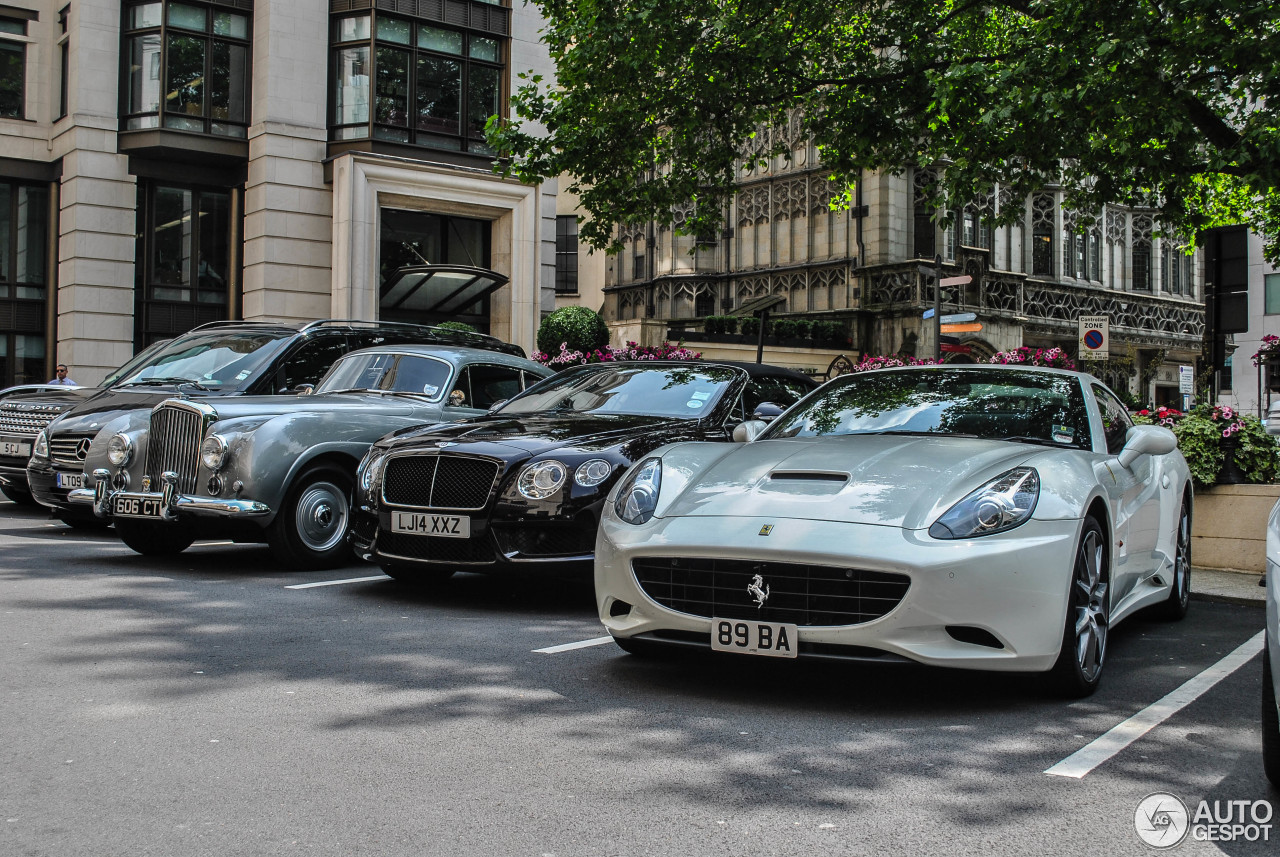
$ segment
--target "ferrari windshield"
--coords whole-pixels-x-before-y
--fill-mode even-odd
[[[518,414],[568,411],[601,414],[624,414],[697,419],[710,412],[733,382],[743,372],[729,367],[705,366],[613,366],[596,364],[562,372],[539,383],[499,408],[502,414]]]
[[[271,359],[283,342],[295,334],[287,329],[267,332],[210,332],[179,337],[157,351],[151,359],[117,382],[121,386],[190,382],[206,389],[241,391],[257,379],[261,367]]]
[[[762,437],[775,438],[862,434],[907,434],[969,436],[1049,444],[1056,446],[1088,448],[1090,443],[1087,414],[1080,383],[1071,375],[975,366],[877,371],[848,375],[821,388],[771,425]]]
[[[339,360],[315,388],[315,394],[343,391],[377,391],[411,393],[434,400],[439,398],[448,383],[452,369],[449,363],[436,358],[406,354],[375,352],[349,355]]]

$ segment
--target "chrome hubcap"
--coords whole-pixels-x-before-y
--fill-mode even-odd
[[[1089,531],[1083,540],[1076,562],[1073,596],[1075,608],[1075,634],[1077,663],[1085,680],[1093,681],[1101,671],[1105,655],[1108,627],[1108,586],[1103,573],[1104,550],[1099,533]]]
[[[345,536],[348,514],[346,495],[337,486],[327,482],[319,482],[307,487],[298,500],[295,517],[298,534],[303,545],[310,550],[317,552],[327,551],[339,544]]]

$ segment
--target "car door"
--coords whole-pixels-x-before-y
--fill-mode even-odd
[[[1133,425],[1126,407],[1108,390],[1100,384],[1091,384],[1091,392],[1102,418],[1103,432],[1107,447],[1107,456],[1100,462],[1098,474],[1109,495],[1115,529],[1115,542],[1112,546],[1113,556],[1112,603],[1117,604],[1133,591],[1140,581],[1151,575],[1161,564],[1155,554],[1159,535],[1160,509],[1160,474],[1155,473],[1155,457],[1148,455],[1141,456],[1129,467],[1122,466],[1116,457],[1124,446],[1128,431]]]

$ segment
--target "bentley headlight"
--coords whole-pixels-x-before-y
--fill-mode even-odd
[[[649,458],[642,462],[631,474],[621,488],[615,501],[615,511],[622,520],[628,523],[637,525],[645,523],[650,520],[655,512],[661,484],[661,460],[657,458]]]
[[[937,539],[956,539],[989,535],[1013,529],[1030,519],[1039,497],[1040,481],[1036,470],[1028,467],[1019,467],[1004,473],[970,494],[946,512],[929,528],[929,535]]]
[[[110,438],[107,445],[107,459],[114,466],[118,468],[127,465],[131,459],[134,451],[133,441],[124,433],[117,433]]]
[[[538,462],[527,467],[520,473],[517,484],[520,494],[529,499],[536,500],[544,499],[556,493],[563,486],[568,474],[568,468],[562,463],[553,459]]]
[[[32,455],[39,458],[49,458],[49,448],[47,434],[45,430],[41,430],[34,441]]]
[[[612,472],[612,467],[609,462],[603,459],[591,459],[580,465],[575,472],[574,481],[581,487],[594,487],[605,481]]]
[[[200,449],[201,462],[210,470],[216,471],[220,469],[224,462],[228,447],[225,439],[218,435],[212,434],[205,439]]]
[[[381,473],[386,460],[385,456],[371,450],[360,464],[357,473],[358,484],[362,492],[369,494],[380,479]]]

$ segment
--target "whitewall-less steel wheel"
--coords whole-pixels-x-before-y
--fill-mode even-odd
[[[289,567],[314,570],[330,568],[344,563],[350,555],[346,537],[350,521],[349,499],[352,483],[351,477],[336,465],[323,465],[306,470],[296,481],[268,531],[268,542],[276,558]]]

